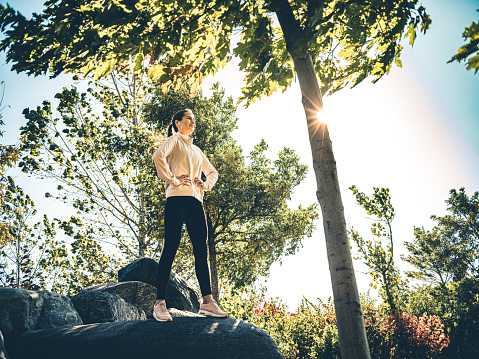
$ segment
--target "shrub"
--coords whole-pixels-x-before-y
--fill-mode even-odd
[[[234,317],[248,321],[265,330],[277,344],[286,359],[324,359],[339,358],[339,345],[337,337],[336,321],[333,306],[331,302],[324,303],[320,302],[316,305],[304,299],[296,313],[291,313],[285,305],[276,299],[267,299],[262,295],[241,295],[237,293],[228,292],[221,300],[222,307]]]
[[[265,299],[264,295],[242,295],[229,292],[221,301],[223,307],[231,316],[248,321],[265,330],[274,340],[286,359],[340,359],[340,354],[334,306],[330,300],[324,303],[321,301],[316,305],[305,299],[295,313],[289,312],[284,304],[275,299]],[[424,314],[419,317],[406,313],[388,314],[381,305],[377,307],[369,297],[362,297],[362,304],[371,357],[377,359],[418,359],[439,358],[449,343],[449,338],[444,332],[444,326],[437,316]]]
[[[440,358],[443,351],[449,344],[449,338],[444,332],[444,326],[436,316],[429,316],[425,313],[420,317],[406,313],[396,312],[385,317],[377,316],[368,319],[367,333],[372,357],[376,358],[393,359],[398,358],[417,359]]]

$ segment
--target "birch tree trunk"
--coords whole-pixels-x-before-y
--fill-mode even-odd
[[[313,160],[313,166],[317,183],[317,199],[321,206],[329,267],[332,285],[341,355],[342,358],[353,359],[370,359],[369,350],[361,307],[350,250],[336,166],[327,124],[319,121],[319,112],[323,106],[319,84],[310,54],[305,52],[304,37],[287,0],[279,0],[280,8],[276,13],[282,29],[288,50],[293,59],[302,94],[302,103],[305,112]]]
[[[322,104],[319,86],[310,55],[303,59],[294,59],[295,67],[301,89],[303,107],[305,111],[317,185],[317,199],[321,206],[329,267],[332,284],[341,354],[342,358],[370,358],[363,316],[355,276],[347,233],[344,212],[338,180],[336,164],[328,131],[327,124],[319,121],[317,113]]]

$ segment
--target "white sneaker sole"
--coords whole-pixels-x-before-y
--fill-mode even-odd
[[[229,316],[226,313],[225,315],[217,314],[204,310],[199,310],[199,312],[197,313],[204,315],[214,317],[221,318],[225,318]]]
[[[173,320],[171,319],[162,319],[157,317],[155,312],[153,312],[153,315],[154,319],[160,322],[168,322]]]

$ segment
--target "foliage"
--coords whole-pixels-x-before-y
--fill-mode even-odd
[[[450,63],[454,61],[460,62],[467,60],[467,65],[466,69],[470,70],[474,69],[476,75],[479,70],[479,23],[474,21],[469,27],[465,27],[465,29],[462,35],[465,41],[469,40],[469,42],[459,48],[456,55],[455,55],[447,62]],[[475,10],[479,12],[479,9]]]
[[[95,234],[90,227],[87,233],[80,231],[73,233],[73,226],[81,224],[74,216],[69,222],[63,222],[56,220],[52,223],[45,214],[41,222],[31,224],[37,212],[33,201],[14,181],[10,176],[6,177],[5,172],[7,167],[14,167],[21,156],[21,150],[26,143],[37,135],[35,128],[30,136],[23,137],[24,142],[19,145],[0,145],[0,208],[0,280],[2,286],[32,289],[46,289],[65,294],[74,294],[83,288],[92,284],[111,281],[116,277],[115,267],[117,263],[110,256],[106,256],[93,238]],[[67,233],[76,237],[70,249],[63,241],[56,239],[56,224]],[[40,123],[39,129],[44,130],[44,124]],[[1,116],[0,124],[3,124]]]
[[[301,358],[340,358],[334,309],[331,302],[324,303],[320,302],[316,305],[304,299],[302,304],[295,313],[289,312],[284,304],[274,299],[266,299],[264,294],[241,294],[230,290],[221,299],[222,307],[233,317],[246,320],[263,329],[273,338],[286,359]]]
[[[349,83],[356,85],[371,75],[376,80],[388,73],[393,63],[401,66],[400,56],[402,49],[400,41],[404,36],[413,45],[418,31],[427,31],[431,20],[417,0],[360,2],[331,0],[324,2],[302,1],[243,1],[237,0],[215,1],[196,0],[166,1],[138,1],[120,0],[110,1],[108,7],[100,0],[84,2],[69,0],[51,0],[46,2],[43,12],[28,19],[8,6],[0,6],[0,24],[6,38],[1,42],[0,50],[7,51],[7,61],[13,62],[13,70],[35,75],[50,73],[53,77],[63,72],[80,72],[85,75],[93,74],[95,78],[106,76],[113,71],[129,67],[136,72],[146,71],[151,78],[158,81],[165,91],[170,86],[177,88],[183,83],[189,83],[193,95],[204,77],[216,72],[233,53],[241,59],[240,68],[246,72],[246,84],[243,89],[244,99],[249,103],[257,98],[288,87],[294,78],[292,56],[312,56],[316,70],[325,90],[337,91]],[[294,38],[285,40],[284,34],[285,28],[275,28],[273,18],[280,11],[287,11],[296,24],[288,26],[297,28]],[[231,48],[231,38],[238,30],[241,35],[239,42]]]
[[[53,237],[54,233],[52,229],[52,225],[45,215],[43,221],[31,226],[28,223],[36,213],[34,204],[30,197],[24,193],[22,189],[15,184],[12,177],[8,176],[7,183],[0,208],[0,221],[5,227],[7,232],[5,236],[0,236],[0,280],[1,286],[10,287],[32,289],[39,289],[45,274],[43,270],[39,265],[39,259],[35,260],[37,256],[42,257],[44,253],[41,250],[45,241],[49,240]],[[34,252],[40,248],[40,255]]]
[[[0,221],[6,225],[8,235],[0,237],[0,280],[1,286],[29,289],[47,289],[58,293],[72,295],[89,285],[114,281],[116,277],[115,262],[113,258],[105,255],[103,251],[92,237],[93,232],[88,235],[77,233],[71,246],[67,246],[65,242],[57,239],[56,223],[65,231],[69,231],[67,227],[59,221],[51,222],[45,214],[42,221],[30,225],[37,212],[33,200],[9,177],[1,206]]]
[[[96,240],[116,247],[131,259],[158,251],[159,237],[162,233],[159,209],[164,201],[164,195],[158,187],[150,185],[156,176],[146,152],[152,141],[151,136],[139,122],[142,91],[136,80],[130,78],[122,91],[116,91],[121,80],[113,78],[116,89],[111,89],[105,83],[97,88],[90,87],[88,93],[79,93],[76,88],[65,89],[54,97],[59,101],[57,108],[60,118],[53,117],[50,101],[45,101],[34,110],[25,109],[23,113],[28,122],[21,128],[23,140],[21,148],[23,155],[19,164],[23,171],[54,180],[58,185],[56,194],[46,193],[46,197],[54,197],[66,203],[76,210],[78,214],[63,224],[68,228],[67,233],[73,237],[82,231],[91,235],[95,231]]]
[[[295,313],[289,312],[286,306],[277,300],[265,298],[265,295],[245,294],[241,295],[233,291],[228,291],[222,299],[222,307],[229,312],[232,317],[246,320],[267,331],[277,344],[284,356],[289,359],[298,358],[321,358],[328,359],[340,357],[335,315],[333,305],[330,301],[315,304],[305,299]],[[418,316],[400,312],[389,314],[375,304],[368,296],[363,296],[361,300],[371,355],[374,359],[394,359],[405,358],[412,359],[437,358],[442,357],[449,343],[449,338],[444,332],[444,326],[437,316],[424,313]]]
[[[456,257],[458,255],[451,244],[449,240],[439,227],[435,227],[431,231],[427,231],[422,228],[415,228],[414,233],[415,239],[413,243],[405,242],[405,245],[409,252],[408,256],[402,256],[403,259],[415,266],[418,270],[414,271],[408,271],[407,275],[412,278],[423,280],[428,280],[435,281],[438,279],[440,283],[445,284],[453,278],[453,272],[455,269],[450,260],[452,256]]]
[[[205,201],[205,207],[212,231],[210,239],[215,242],[215,250],[218,254],[218,268],[220,276],[226,279],[238,289],[254,282],[258,275],[267,276],[272,263],[277,260],[284,254],[294,254],[299,247],[303,238],[310,235],[315,228],[314,222],[319,217],[314,204],[305,208],[300,205],[297,209],[290,209],[288,203],[294,188],[305,178],[307,167],[299,163],[299,158],[292,150],[285,148],[278,154],[278,158],[273,162],[266,158],[265,153],[267,149],[266,141],[262,140],[249,155],[249,162],[246,166],[241,150],[236,147],[233,153],[224,151],[213,157],[214,163],[220,173],[225,175],[225,180],[221,181]]]
[[[5,192],[8,181],[7,177],[5,175],[7,168],[13,167],[18,159],[19,153],[18,148],[14,145],[6,145],[0,144],[0,206],[2,206],[4,195],[5,197]],[[6,241],[11,240],[10,235],[9,227],[8,223],[4,222],[0,219],[0,238],[4,238]],[[3,85],[2,96],[0,100],[0,127],[4,124],[3,118],[1,113],[5,107],[1,107],[3,102],[3,98],[5,89],[5,85],[4,81],[1,81],[0,85]],[[4,131],[0,131],[0,137],[4,137],[3,136]]]
[[[450,196],[446,201],[449,214],[442,216],[430,216],[439,224],[430,231],[426,231],[422,228],[415,228],[415,242],[404,242],[410,253],[402,258],[414,266],[419,270],[407,273],[412,277],[434,281],[438,279],[443,285],[451,280],[459,281],[469,275],[475,276],[479,275],[479,266],[477,260],[479,256],[479,192],[475,192],[469,199],[463,187],[458,190],[451,189]]]
[[[79,230],[75,233],[73,241],[67,241],[55,239],[47,242],[42,248],[45,252],[45,257],[40,261],[40,265],[48,275],[41,283],[42,288],[58,293],[64,294],[70,296],[77,294],[81,290],[92,285],[104,283],[117,282],[117,272],[121,262],[113,255],[109,253],[100,245],[96,239],[94,229],[89,228],[86,230]],[[67,234],[71,235],[69,222],[57,220],[59,227],[64,230]]]
[[[394,263],[394,258],[392,228],[392,223],[395,214],[389,194],[389,189],[380,188],[374,188],[374,193],[371,199],[360,191],[353,185],[350,188],[355,196],[358,204],[364,209],[369,216],[374,216],[375,218],[371,225],[371,232],[374,239],[364,240],[354,228],[349,229],[350,238],[356,245],[366,266],[371,270],[370,274],[373,279],[373,283],[379,284],[380,288],[380,292],[392,312],[397,311],[400,300],[400,294],[402,285],[399,272]],[[381,241],[387,241],[386,249],[384,249]],[[376,288],[375,284],[370,285]]]
[[[441,283],[435,286],[429,285],[425,285],[418,287],[412,291],[409,297],[408,310],[412,313],[418,313],[426,311],[431,315],[437,316],[444,325],[445,332],[450,339],[450,343],[448,347],[444,349],[442,357],[447,358],[476,358],[479,352],[479,346],[477,339],[479,336],[479,315],[479,282],[476,277],[465,278],[458,282],[448,282],[445,286]]]
[[[425,313],[419,317],[407,313],[399,312],[392,313],[382,317],[377,312],[370,311],[365,316],[367,333],[372,357],[379,359],[383,358],[385,359],[406,358],[411,359],[438,358],[449,344],[449,338],[444,332],[444,326],[436,316],[430,316]]]
[[[5,224],[9,235],[0,237],[0,286],[30,289],[47,289],[58,293],[72,295],[89,285],[114,281],[116,277],[115,263],[114,259],[106,255],[96,242],[91,238],[93,233],[85,234],[77,233],[71,246],[66,246],[65,242],[57,239],[56,222],[60,222],[59,227],[66,231],[65,223],[59,221],[51,222],[45,214],[43,220],[33,225],[30,224],[37,212],[33,201],[9,176],[0,213],[0,221]]]
[[[479,333],[479,298],[478,264],[477,260],[479,253],[479,193],[475,192],[470,198],[466,195],[464,187],[458,190],[452,189],[450,193],[450,197],[446,200],[448,213],[444,216],[431,216],[437,223],[431,231],[415,228],[415,241],[411,243],[405,243],[410,253],[404,259],[415,266],[416,270],[408,273],[411,277],[428,280],[429,284],[420,286],[410,292],[407,306],[410,312],[417,315],[425,311],[439,317],[444,324],[446,333],[450,336],[450,345],[444,351],[444,358],[468,358],[477,357],[479,350],[477,340]]]

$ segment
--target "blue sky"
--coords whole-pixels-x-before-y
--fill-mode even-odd
[[[431,29],[424,35],[419,35],[412,49],[405,41],[402,59],[403,68],[393,68],[390,74],[373,85],[366,80],[353,90],[345,89],[324,100],[324,109],[320,114],[329,126],[335,154],[347,222],[366,237],[368,233],[368,220],[355,203],[348,187],[354,184],[363,192],[372,193],[372,187],[388,187],[397,213],[393,225],[394,236],[397,244],[396,260],[401,270],[409,267],[399,259],[399,253],[405,253],[402,242],[413,240],[413,226],[429,228],[434,224],[429,218],[431,214],[443,215],[446,210],[445,201],[451,188],[465,187],[468,195],[479,189],[479,76],[465,69],[464,64],[447,64],[448,60],[464,42],[461,36],[465,26],[479,20],[479,0],[428,0],[422,2],[432,19]],[[233,134],[246,153],[263,137],[270,146],[269,154],[273,159],[284,146],[294,149],[300,156],[303,163],[311,165],[311,155],[298,85],[294,85],[283,94],[276,94],[255,103],[247,109],[238,107],[239,127]],[[266,285],[271,296],[277,296],[294,308],[300,303],[302,295],[312,300],[318,297],[324,300],[332,294],[321,220],[317,222],[317,229],[312,238],[305,239],[304,246],[296,255],[284,258],[281,265],[275,264]],[[34,107],[72,83],[69,76],[62,76],[52,81],[44,77],[32,78],[10,72],[4,54],[0,54],[0,78],[6,85],[3,114],[6,132],[2,144],[16,141],[18,127],[23,123],[22,110],[27,107]],[[204,81],[203,89],[207,90],[214,81],[219,81],[230,96],[239,97],[244,75],[237,70],[237,64],[234,60],[215,77]],[[43,198],[44,190],[38,191],[39,182],[18,175],[17,180],[35,200],[39,211],[51,212],[59,206]],[[316,187],[314,175],[311,169],[308,176],[294,193],[291,206],[314,203]],[[43,0],[19,0],[11,3],[27,16],[33,11],[40,11]],[[356,262],[359,291],[368,291],[370,281],[361,262]]]

